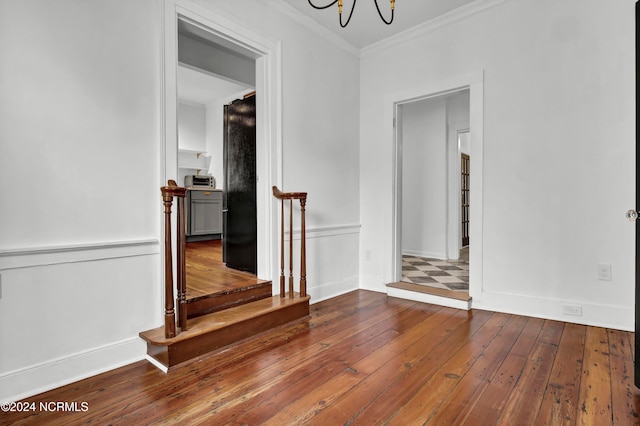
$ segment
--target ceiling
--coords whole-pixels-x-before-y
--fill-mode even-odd
[[[361,0],[356,4],[352,19],[346,28],[340,28],[337,3],[328,9],[318,10],[309,5],[308,0],[282,0],[292,7],[315,21],[357,48],[362,48],[373,44],[411,28],[434,19],[455,9],[478,0],[396,0],[394,20],[391,25],[386,25],[379,17],[373,0]],[[388,0],[377,0],[381,12],[387,21],[390,16],[390,6]],[[352,7],[354,0],[344,0],[343,15],[343,22],[346,22]],[[330,4],[332,0],[310,0],[317,6],[323,6]]]

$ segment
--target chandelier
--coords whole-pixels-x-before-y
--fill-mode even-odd
[[[308,0],[309,4],[316,9],[326,9],[338,3],[339,21],[342,28],[346,27],[350,21],[353,14],[355,8],[356,0],[353,0],[353,4],[350,12],[346,22],[344,24],[342,18],[343,4],[343,0],[335,0],[328,4],[324,6],[317,6],[313,4],[311,0]],[[391,18],[387,21],[384,17],[378,5],[378,0],[374,0],[375,5],[378,13],[381,19],[385,24],[389,25],[393,22],[394,16],[395,0],[389,0],[390,4],[391,12]]]

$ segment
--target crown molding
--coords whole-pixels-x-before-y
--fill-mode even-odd
[[[433,19],[408,29],[402,32],[373,44],[365,47],[360,50],[360,56],[361,58],[378,53],[404,43],[412,41],[438,29],[464,19],[505,2],[506,0],[477,0],[473,2],[450,11]]]
[[[357,47],[348,42],[298,10],[291,6],[283,0],[258,0],[262,3],[269,7],[276,9],[284,15],[290,18],[305,28],[311,31],[322,38],[333,44],[344,51],[357,58],[361,56],[361,50]]]

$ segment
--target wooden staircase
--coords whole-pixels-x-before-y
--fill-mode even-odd
[[[281,201],[282,209],[280,295],[272,295],[272,281],[261,280],[237,289],[222,291],[186,300],[184,217],[184,198],[186,190],[177,186],[173,180],[167,186],[162,188],[165,218],[165,322],[164,326],[142,332],[138,335],[147,343],[147,359],[165,372],[172,367],[286,323],[309,316],[309,297],[306,292],[306,266],[304,213],[307,193],[282,193],[274,186],[274,196]],[[289,289],[285,292],[284,259],[285,246],[284,235],[284,215],[285,199],[291,202],[295,199],[301,200],[301,258],[299,292],[294,291],[292,260],[292,243],[289,244]],[[171,226],[171,208],[174,197],[178,197],[177,228],[177,261],[176,285],[177,294],[174,305],[174,284]],[[294,233],[290,224],[289,236]]]
[[[140,333],[140,337],[147,341],[147,355],[160,364],[159,368],[168,369],[183,362],[206,354],[231,344],[289,322],[309,315],[309,296],[302,297],[296,292],[292,298],[277,295],[232,307],[197,317],[189,321],[188,329],[171,338],[165,338],[164,326]]]

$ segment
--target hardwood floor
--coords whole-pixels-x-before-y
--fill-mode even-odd
[[[478,310],[464,311],[394,298],[378,293],[360,290],[312,305],[310,317],[245,340],[238,345],[179,366],[166,376],[144,360],[28,399],[38,409],[27,413],[3,413],[0,422],[6,424],[204,424],[291,425],[295,424],[350,425],[390,424],[501,425],[573,424],[620,425],[640,424],[640,392],[632,385],[633,333]],[[38,408],[41,401],[78,402],[79,412],[46,412]]]
[[[186,271],[187,299],[192,299],[223,291],[228,291],[262,282],[255,275],[245,272],[228,268],[222,261],[222,247],[221,240],[208,240],[210,241],[192,242],[186,243]]]

